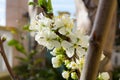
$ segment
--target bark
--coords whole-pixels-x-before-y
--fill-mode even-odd
[[[111,61],[111,57],[114,41],[115,37],[115,34],[116,30],[115,32],[116,26],[116,14],[117,8],[113,16],[113,19],[111,25],[111,27],[109,31],[109,33],[107,37],[107,40],[106,40],[103,52],[104,56],[105,54],[105,58],[102,62],[101,60],[99,70],[101,72],[107,71],[111,71],[112,69]],[[81,26],[77,25],[77,29],[81,29],[82,28],[84,30],[89,31],[87,32],[89,36],[90,32],[91,34],[92,27],[95,17],[98,6],[98,1],[100,0],[83,0],[87,9],[89,16],[89,17],[91,21],[91,26],[90,26],[86,28],[83,26]],[[81,9],[80,8],[80,1],[79,0],[75,0],[76,12],[77,24],[81,23],[79,21],[82,19],[78,17],[79,13]]]
[[[106,71],[110,72],[113,68],[111,62],[111,57],[113,53],[113,47],[115,38],[116,28],[116,23],[117,19],[115,18],[117,18],[116,13],[117,10],[113,13],[115,14],[111,17],[113,17],[110,28],[108,33],[109,33],[107,37],[107,41],[106,39],[103,52],[106,57],[100,64],[99,71],[101,72]],[[117,6],[116,7],[115,9],[117,9]]]
[[[114,11],[115,11],[115,7],[117,4],[116,0],[100,0],[100,5],[99,3],[98,9],[95,20],[93,27],[92,34],[91,32],[90,38],[90,42],[87,55],[86,58],[85,63],[82,74],[80,80],[96,80],[96,78],[98,71],[99,65],[101,54],[103,50],[106,39],[109,31],[110,27],[113,17]]]
[[[4,61],[10,75],[12,80],[18,80],[18,77],[16,76],[15,75],[13,72],[11,67],[6,56],[6,54],[4,50],[3,45],[4,40],[1,39],[1,36],[0,39],[0,53],[3,58]]]

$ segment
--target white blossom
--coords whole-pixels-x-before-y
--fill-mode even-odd
[[[52,57],[52,64],[54,68],[56,68],[60,67],[61,63],[59,59],[59,58],[56,57]]]
[[[89,45],[89,36],[83,34],[79,31],[77,31],[76,30],[75,35],[80,39],[78,43],[79,44],[83,47],[88,47]]]
[[[30,30],[41,31],[43,27],[50,27],[53,22],[53,20],[52,20],[48,18],[47,18],[41,14],[40,14],[35,17],[37,18],[33,18],[31,21],[30,28],[29,27]]]
[[[33,19],[32,18],[31,23],[29,29],[35,31],[40,31],[42,29],[41,25],[37,20]]]
[[[55,40],[57,37],[57,35],[53,32],[49,30],[51,29],[47,28],[43,29],[40,33],[39,31],[35,37],[35,40],[41,45],[45,46],[49,49],[53,49],[55,47],[59,47],[60,45],[59,41]]]
[[[109,72],[105,72],[101,73],[101,78],[103,78],[105,80],[109,80],[110,78],[109,74],[107,73]]]
[[[39,44],[44,46],[48,48],[49,50],[53,50],[50,52],[54,57],[51,59],[53,67],[56,68],[60,67],[63,63],[68,70],[69,71],[63,71],[62,74],[63,78],[68,79],[70,77],[70,73],[72,79],[76,79],[78,78],[75,72],[72,71],[79,70],[81,72],[83,67],[84,61],[84,57],[86,53],[85,47],[86,49],[88,46],[88,36],[84,36],[83,34],[79,33],[76,31],[75,33],[71,31],[74,26],[73,20],[67,15],[64,15],[55,17],[52,19],[46,17],[41,14],[37,16],[33,19],[31,23],[30,30],[35,33],[35,39]]]
[[[65,41],[62,41],[61,45],[65,48],[67,56],[70,58],[71,58],[76,52],[77,56],[82,57],[84,54],[85,56],[86,51],[81,47],[86,47],[86,41],[83,45],[81,42],[82,40],[81,39],[77,37],[73,34],[70,33],[70,34],[66,36],[70,38],[70,42],[63,40]],[[84,42],[84,41],[83,40],[83,42]]]
[[[76,59],[76,62],[78,66],[80,72],[82,72],[84,61],[84,57],[80,57],[82,58]]]
[[[76,48],[76,53],[79,58],[83,57],[84,55],[85,57],[86,52],[83,48],[79,47]]]
[[[63,31],[63,30],[68,32],[68,31],[71,31],[74,26],[73,20],[69,16],[69,15],[62,15],[62,16],[56,17],[54,18],[54,26],[53,29],[57,30],[56,29],[60,29],[60,31],[59,32]],[[64,28],[62,29],[62,28]],[[61,28],[61,29],[60,28]]]
[[[69,34],[70,30],[69,32],[69,29],[67,29],[64,27],[63,27],[59,29],[59,33],[65,35]]]
[[[70,43],[66,41],[62,41],[61,45],[65,48],[66,52],[66,54],[70,59],[74,54],[74,48],[71,46],[74,46]]]
[[[41,14],[40,13],[37,17],[38,20],[41,25],[41,26],[50,27],[53,21],[52,19],[46,17]]]
[[[54,25],[53,29],[55,30],[64,26],[63,22],[62,21],[59,17],[54,17]]]
[[[61,19],[65,27],[71,30],[72,29],[74,25],[73,20],[68,16],[70,15],[62,15]]]
[[[68,79],[69,77],[69,72],[68,71],[64,71],[63,70],[62,75],[64,79]]]
[[[52,54],[54,56],[56,56],[56,48],[55,48],[49,53]]]
[[[71,69],[78,69],[78,65],[73,61],[72,61],[69,66]]]

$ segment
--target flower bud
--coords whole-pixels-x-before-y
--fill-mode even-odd
[[[68,79],[69,77],[69,72],[68,71],[64,71],[63,70],[62,75],[64,79]]]
[[[54,68],[57,68],[61,66],[61,63],[59,59],[60,58],[54,57],[52,59],[52,64]]]
[[[100,74],[102,75],[100,76],[104,79],[102,80],[109,80],[110,76],[109,76],[108,72],[104,72]]]
[[[66,60],[64,61],[65,65],[69,64],[71,62],[68,60]]]
[[[72,72],[71,75],[72,80],[73,79],[77,79],[78,77],[76,73],[77,72]]]
[[[79,68],[78,67],[78,66],[73,60],[70,64],[70,68],[75,69]]]

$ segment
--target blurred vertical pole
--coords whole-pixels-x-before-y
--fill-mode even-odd
[[[29,49],[32,50],[30,49],[35,50],[37,50],[37,48],[41,48],[40,49],[38,53],[42,53],[43,54],[38,54],[35,56],[33,56],[37,59],[38,58],[42,58],[43,60],[41,68],[42,67],[46,66],[45,62],[46,64],[45,53],[47,52],[46,48],[41,45],[38,45],[38,44],[33,37],[34,36],[29,35]],[[29,4],[28,9],[30,20],[30,24],[31,22],[31,20],[35,18],[36,16],[37,15],[44,11],[42,8],[35,5],[30,5]],[[37,4],[38,4],[38,0],[28,0],[28,2],[33,2]]]
[[[115,10],[116,4],[117,6],[117,1],[115,0],[100,0],[97,13],[96,16],[95,21],[94,23],[92,32],[90,36],[90,42],[89,42],[90,44],[88,50],[88,52],[86,58],[85,63],[81,76],[80,80],[96,80],[96,77],[98,72],[100,59],[102,51],[104,47],[105,42],[107,38],[108,33],[110,28],[113,17],[113,15]]]

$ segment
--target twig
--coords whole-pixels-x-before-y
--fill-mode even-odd
[[[13,80],[17,80],[15,77],[15,76],[11,68],[7,58],[3,47],[3,42],[4,42],[1,38],[0,36],[0,52],[2,56],[7,68],[10,75],[12,79]]]
[[[80,80],[96,80],[96,75],[97,77],[99,67],[101,54],[103,50],[107,35],[108,35],[108,33],[113,17],[113,13],[114,15],[115,8],[117,4],[117,0],[100,0],[100,2],[96,16],[95,21],[94,23],[92,32],[90,38],[90,42],[88,43],[90,43],[87,54],[84,67],[83,68],[82,74]]]

